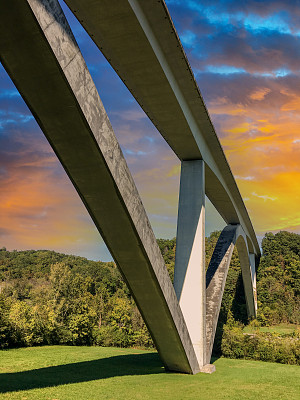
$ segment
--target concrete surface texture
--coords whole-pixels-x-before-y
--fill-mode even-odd
[[[206,275],[206,361],[209,362],[211,356],[214,340],[221,304],[225,286],[228,270],[235,245],[237,245],[242,271],[247,307],[249,316],[256,316],[256,297],[253,296],[254,288],[256,288],[255,277],[251,275],[250,262],[251,253],[249,256],[247,245],[246,236],[240,225],[228,225],[222,232],[219,238],[213,253]]]
[[[67,21],[57,0],[2,0],[0,19],[0,55],[2,63],[29,107],[66,171],[118,266],[133,296],[149,329],[166,369],[188,373],[213,372],[213,366],[208,365],[227,273],[234,245],[238,248],[249,316],[256,314],[255,264],[260,253],[256,237],[246,209],[215,132],[198,88],[165,5],[164,1],[120,0],[84,1],[70,0],[66,2],[102,51],[182,162],[178,223],[174,290],[154,235],[135,185],[100,98]],[[222,233],[214,253],[205,279],[205,193],[229,225]]]
[[[177,229],[176,250],[174,277],[174,288],[189,331],[198,361],[200,366],[204,366],[205,348],[205,321],[206,317],[205,306],[206,297],[205,292],[205,185],[205,165],[202,160],[182,161],[181,170]]]

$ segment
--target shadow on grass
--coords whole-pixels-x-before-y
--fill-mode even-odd
[[[215,355],[211,357],[210,364],[214,364],[216,361],[220,359],[220,356],[219,355]]]
[[[134,355],[124,355],[111,357],[98,360],[87,361],[49,367],[19,372],[13,373],[4,373],[0,374],[0,393],[49,387],[66,384],[83,382],[96,380],[119,376],[156,374],[163,373],[165,371],[157,354],[138,354]]]

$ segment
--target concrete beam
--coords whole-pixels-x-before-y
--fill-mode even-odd
[[[206,313],[205,304],[206,298],[205,289],[205,166],[204,162],[200,160],[194,161],[184,161],[181,165],[181,172],[178,214],[175,264],[174,277],[174,286],[177,297],[186,322],[200,367],[204,366],[205,362],[206,330],[205,325]]]
[[[190,160],[203,159],[206,164],[206,194],[224,219],[229,224],[241,224],[255,254],[260,255],[259,246],[247,211],[211,121],[197,84],[165,4],[164,0],[113,0],[104,0],[96,2],[92,0],[65,0],[89,34],[165,139],[181,160]]]
[[[1,2],[0,27],[0,55],[2,63],[29,107],[62,164],[114,258],[132,293],[154,340],[165,367],[170,370],[191,373],[199,372],[199,367],[186,325],[173,288],[142,203],[97,91],[72,33],[57,0],[11,0]]]

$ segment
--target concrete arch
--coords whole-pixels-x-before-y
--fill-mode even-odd
[[[211,356],[220,309],[226,281],[228,271],[234,248],[236,246],[238,251],[241,267],[247,306],[248,316],[256,316],[257,303],[256,298],[255,263],[255,258],[253,254],[249,252],[246,234],[240,225],[229,225],[223,229],[219,238],[212,256],[206,275],[206,363],[209,363]]]
[[[247,235],[246,234],[246,238],[248,247],[249,253],[255,253],[254,247],[250,237]]]

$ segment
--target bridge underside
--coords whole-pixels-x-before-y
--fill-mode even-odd
[[[112,0],[97,1],[91,0],[64,0],[98,47],[161,134],[181,161],[205,160],[205,193],[227,224],[241,224],[248,238],[249,251],[259,254],[260,250],[249,216],[217,136],[191,69],[166,6],[164,0]]]
[[[232,200],[221,183],[222,179],[216,181],[221,190],[214,195],[215,204],[224,203],[223,214],[229,222],[237,225],[228,227],[222,234],[208,271],[209,281],[205,288],[204,251],[204,199],[206,191],[215,192],[216,186],[206,181],[219,175],[204,158],[190,137],[189,143],[197,161],[184,161],[182,166],[175,273],[175,291],[171,282],[142,203],[97,91],[67,21],[57,0],[12,0],[1,2],[0,26],[0,55],[2,63],[36,119],[67,173],[114,258],[139,308],[153,338],[165,367],[169,370],[196,374],[210,361],[211,349],[225,281],[233,246],[237,244],[242,264],[243,276],[249,314],[255,316],[255,253],[256,245],[244,206],[240,210],[232,208]],[[104,1],[102,6],[118,3],[120,7],[126,3]],[[165,100],[171,96],[166,87]],[[192,290],[194,299],[190,300],[188,293]],[[226,210],[234,210],[231,218]],[[246,219],[243,227],[238,224]],[[245,215],[240,222],[239,215]],[[192,207],[185,207],[188,202]]]

